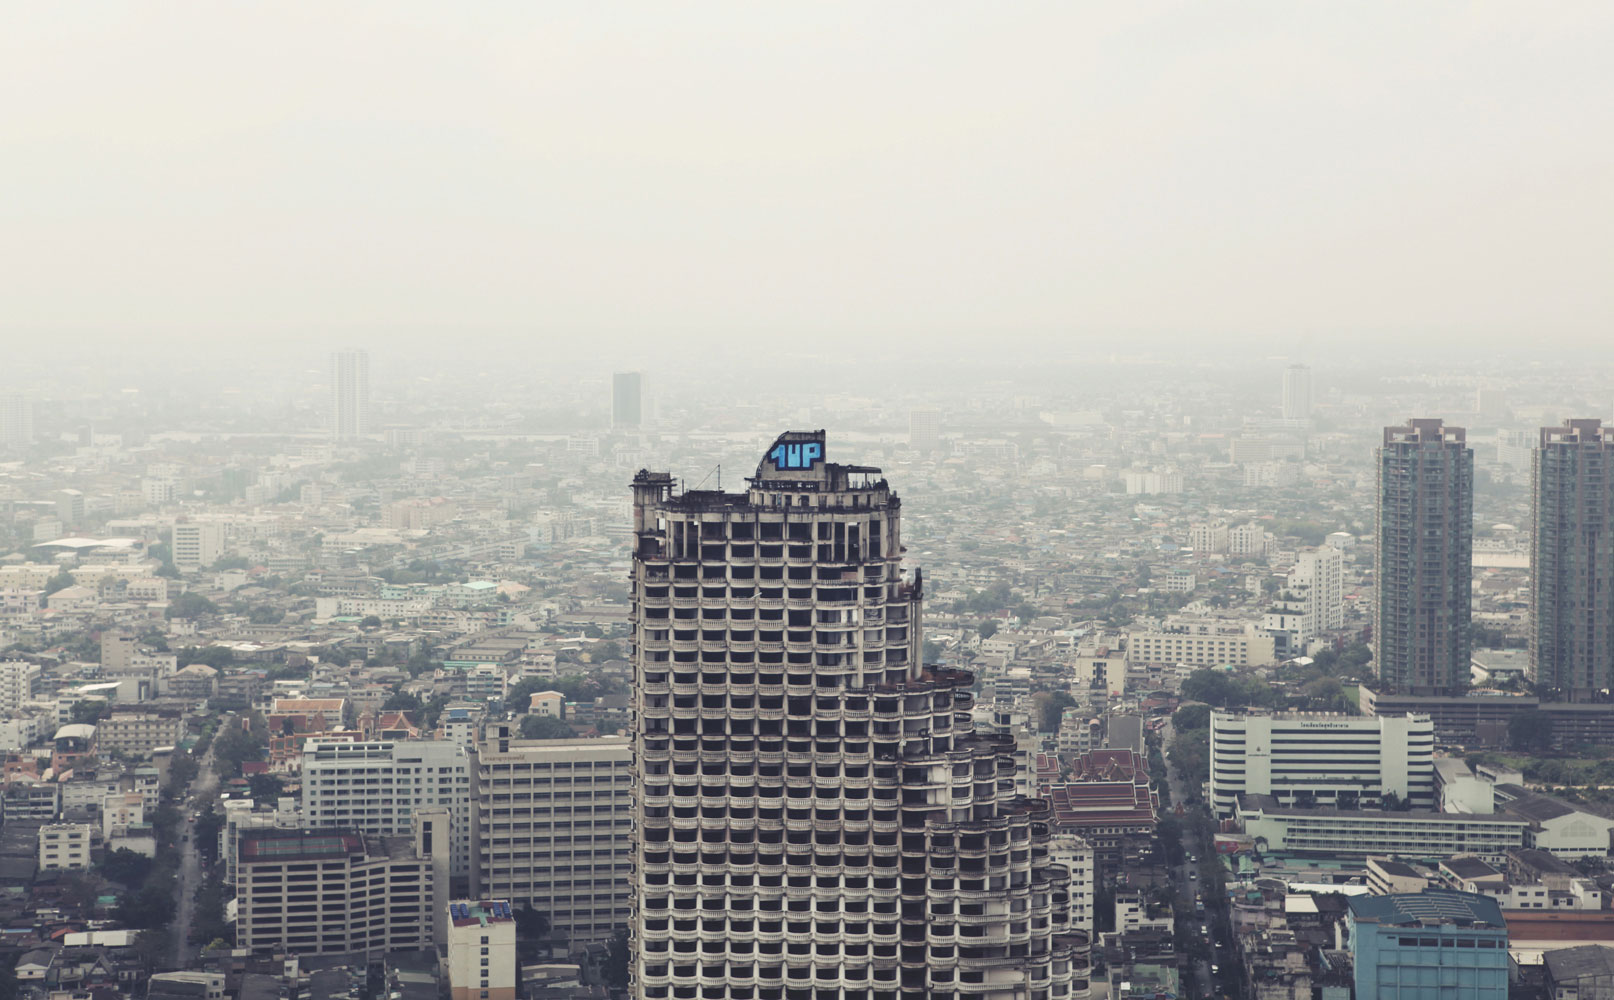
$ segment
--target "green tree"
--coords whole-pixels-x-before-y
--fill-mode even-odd
[[[1171,745],[1171,763],[1190,786],[1197,788],[1209,779],[1209,729],[1196,729],[1187,731],[1178,731]]]
[[[380,617],[373,615],[369,615],[362,618],[359,624],[361,628],[369,629],[382,627],[383,623]]]
[[[135,937],[133,947],[135,955],[148,972],[155,971],[168,965],[174,950],[173,934],[166,928],[150,928],[138,932]]]
[[[219,833],[224,824],[224,816],[213,808],[210,801],[199,814],[193,826],[192,835],[199,850],[210,855],[216,848]]]
[[[1553,743],[1553,725],[1551,717],[1545,712],[1534,709],[1514,714],[1508,724],[1509,745],[1517,751],[1529,753],[1539,753],[1551,750]]]
[[[591,624],[584,627],[584,636],[591,639],[603,639],[605,635],[604,631],[596,625]]]
[[[47,581],[44,592],[47,598],[51,595],[75,584],[75,580],[71,573],[64,569],[53,576]]]
[[[1191,704],[1179,708],[1172,716],[1171,722],[1174,729],[1179,732],[1187,730],[1202,729],[1208,729],[1212,710],[1210,706],[1205,704]]]
[[[283,785],[279,778],[269,774],[259,773],[249,776],[249,793],[256,803],[261,805],[275,803],[284,792]]]
[[[217,874],[205,880],[197,893],[190,943],[200,944],[217,940],[233,941],[233,931],[225,917],[227,896],[221,879]]]
[[[537,956],[540,946],[550,934],[551,926],[548,916],[533,909],[529,903],[523,903],[520,909],[515,910],[513,915],[516,924],[517,955],[529,960]]]
[[[120,848],[107,854],[99,865],[100,872],[106,878],[130,887],[142,884],[148,877],[153,866],[153,859],[126,848]]]
[[[393,711],[416,712],[421,711],[423,704],[417,695],[400,691],[389,696],[382,706],[383,711]]]
[[[1033,697],[1034,708],[1037,713],[1039,732],[1057,732],[1065,709],[1075,707],[1078,702],[1069,694],[1062,691],[1041,692]]]
[[[172,756],[168,772],[169,788],[183,789],[193,781],[199,772],[199,766],[195,757],[189,754],[181,752],[176,752]]]
[[[218,607],[211,600],[194,593],[185,593],[171,601],[165,613],[167,618],[189,619],[218,613]]]
[[[518,714],[527,712],[530,706],[530,696],[535,693],[549,689],[545,681],[538,678],[526,677],[519,680],[509,690],[505,703],[505,707],[507,711]]]
[[[977,627],[977,632],[982,640],[986,640],[991,638],[999,631],[1000,627],[999,623],[994,619],[988,619],[979,623]]]
[[[249,760],[255,761],[262,760],[267,749],[267,736],[261,716],[253,715],[249,727],[234,725],[226,727],[214,741],[213,753],[216,770],[222,778],[228,780],[242,776],[242,764]]]
[[[554,739],[565,739],[575,737],[576,732],[562,720],[546,716],[529,715],[522,717],[520,732],[522,738],[543,740]]]
[[[217,645],[211,645],[202,647],[192,646],[184,647],[175,654],[177,665],[181,668],[198,662],[219,671],[234,663],[234,653],[229,647]]]
[[[250,569],[253,563],[245,557],[238,555],[228,555],[220,558],[210,568],[215,571],[222,571],[236,569]]]
[[[86,699],[74,703],[70,709],[70,718],[74,724],[95,724],[107,713],[109,702],[98,699]]]
[[[614,989],[626,989],[628,985],[630,953],[627,927],[618,927],[609,944],[603,967],[606,984]]]
[[[1185,699],[1202,702],[1212,706],[1221,707],[1227,706],[1233,696],[1233,684],[1227,672],[1202,668],[1194,671],[1182,681],[1181,692]]]
[[[113,917],[127,927],[140,930],[165,927],[174,920],[176,905],[172,889],[172,873],[157,869],[139,890],[124,896],[113,910]]]

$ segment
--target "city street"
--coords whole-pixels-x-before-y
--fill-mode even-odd
[[[1233,965],[1233,956],[1227,946],[1231,941],[1227,910],[1223,900],[1205,899],[1204,915],[1193,917],[1191,923],[1195,931],[1204,926],[1213,945],[1214,962],[1220,969],[1219,975],[1212,972],[1211,961],[1200,960],[1185,972],[1183,986],[1185,995],[1191,997],[1218,997],[1237,994],[1227,986]],[[1195,841],[1189,820],[1193,811],[1209,808],[1202,802],[1194,806],[1184,806],[1189,814],[1182,816],[1181,845],[1184,862],[1174,869],[1179,897],[1189,899],[1197,899],[1202,879],[1195,877],[1200,865],[1186,860],[1192,856],[1203,862],[1202,846]],[[1177,805],[1202,796],[1202,789],[1185,781],[1167,754],[1169,783],[1173,813]],[[1164,748],[1169,748],[1176,734],[1169,720],[1161,732]]]
[[[218,787],[218,778],[213,765],[211,742],[208,751],[198,762],[198,773],[188,789],[188,793],[178,804],[182,814],[180,830],[181,841],[180,845],[181,859],[176,886],[177,900],[176,917],[174,926],[175,968],[185,969],[200,950],[189,941],[194,918],[196,893],[201,883],[200,863],[195,836],[195,824],[189,820],[196,812],[199,801],[208,797]]]

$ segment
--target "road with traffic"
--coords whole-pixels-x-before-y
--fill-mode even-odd
[[[1173,806],[1182,805],[1186,813],[1181,819],[1181,846],[1183,862],[1173,870],[1179,898],[1204,901],[1203,915],[1194,915],[1188,923],[1194,932],[1212,944],[1211,958],[1194,961],[1184,972],[1183,993],[1189,997],[1239,997],[1238,973],[1239,965],[1232,949],[1231,924],[1226,900],[1203,897],[1200,871],[1206,846],[1196,839],[1191,819],[1193,812],[1209,809],[1198,782],[1185,777],[1166,754],[1168,765],[1167,777]],[[1169,748],[1176,735],[1169,720],[1161,732],[1164,748]]]
[[[180,828],[181,844],[181,859],[176,883],[177,903],[174,929],[175,969],[186,969],[200,950],[190,942],[195,915],[196,894],[201,884],[201,865],[196,843],[194,819],[202,803],[215,793],[219,783],[213,760],[213,748],[210,742],[207,752],[198,760],[198,771],[178,805],[183,815]]]

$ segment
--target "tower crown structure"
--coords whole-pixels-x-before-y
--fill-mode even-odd
[[[952,1000],[960,997],[1025,1000],[1039,991],[1085,997],[1088,940],[1070,929],[1070,871],[1049,859],[1049,803],[1015,796],[1014,738],[973,732],[971,674],[921,664],[922,581],[902,575],[901,502],[877,469],[830,463],[824,431],[786,431],[765,452],[744,492],[676,491],[672,476],[642,471],[633,479],[634,867],[630,920],[633,996],[652,999],[695,996],[717,1000]]]

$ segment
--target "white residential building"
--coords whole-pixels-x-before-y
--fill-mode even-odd
[[[1228,554],[1242,556],[1261,556],[1266,554],[1271,538],[1260,525],[1249,523],[1228,529]]]
[[[231,799],[223,802],[223,822],[219,829],[218,857],[223,863],[223,879],[226,884],[234,885],[238,875],[238,850],[241,836],[247,831],[265,829],[298,829],[301,825],[295,798],[281,797],[274,811],[256,809],[251,799]]]
[[[1284,587],[1265,616],[1262,626],[1274,635],[1275,647],[1280,657],[1304,656],[1318,635],[1344,627],[1343,557],[1339,550],[1326,545],[1300,552],[1286,579]]]
[[[466,699],[484,705],[491,701],[503,702],[508,690],[508,678],[505,668],[499,664],[487,663],[470,667],[466,672]]]
[[[518,963],[516,949],[516,927],[510,902],[506,900],[459,900],[448,903],[446,965],[451,1000],[514,1000],[517,994]]]
[[[1229,528],[1223,521],[1214,523],[1197,523],[1190,526],[1189,532],[1190,548],[1196,552],[1210,554],[1227,553],[1229,543]]]
[[[1429,715],[1366,717],[1324,713],[1237,714],[1214,710],[1211,716],[1211,800],[1217,816],[1233,816],[1239,795],[1270,795],[1281,805],[1339,805],[1346,809],[1379,805],[1388,794],[1419,809],[1434,809],[1433,724]]]
[[[1290,589],[1305,591],[1317,633],[1344,628],[1343,554],[1330,544],[1300,552],[1289,576]]]
[[[102,837],[108,840],[127,835],[131,827],[142,826],[145,822],[145,810],[143,797],[139,792],[117,792],[104,797],[101,807]]]
[[[1523,846],[1527,824],[1523,820],[1502,816],[1478,816],[1421,811],[1399,812],[1282,808],[1269,796],[1251,795],[1241,798],[1237,812],[1240,827],[1261,852],[1301,852],[1355,856],[1400,854],[1434,858],[1471,853],[1487,860],[1502,860],[1509,850]]]
[[[55,731],[57,723],[53,716],[38,714],[32,714],[0,719],[0,751],[21,750],[45,738]]]
[[[76,823],[53,823],[40,826],[38,834],[38,865],[41,870],[79,870],[88,868],[91,863],[91,850],[95,832],[93,825]]]
[[[25,702],[32,700],[37,692],[42,669],[39,665],[22,661],[0,661],[0,713],[8,714],[17,712]]]
[[[632,819],[631,742],[627,737],[531,741],[512,740],[510,723],[491,724],[478,759],[477,879],[473,893],[529,904],[549,916],[553,928],[565,930],[573,942],[607,941],[618,926],[627,924],[631,857],[628,840]]]
[[[1184,664],[1195,667],[1267,665],[1275,662],[1275,645],[1270,634],[1251,625],[1223,624],[1173,628],[1169,625],[1161,631],[1136,631],[1128,634],[1127,659],[1130,663]]]
[[[174,523],[171,544],[172,560],[175,568],[184,573],[194,572],[216,563],[223,554],[224,535],[222,526],[213,523],[182,521]]]
[[[1185,594],[1194,592],[1197,582],[1195,574],[1184,572],[1168,572],[1157,579],[1154,584],[1163,592]]]
[[[239,848],[237,943],[249,950],[285,949],[300,955],[364,953],[378,961],[387,951],[432,949],[446,914],[447,888],[435,875],[443,863],[442,848],[424,828],[438,817],[423,815],[409,837],[368,836],[349,830],[251,830],[242,835]]]
[[[304,745],[302,808],[306,826],[344,828],[372,835],[399,836],[410,833],[412,817],[417,807],[440,806],[449,809],[452,835],[451,868],[454,878],[470,878],[473,863],[472,762],[466,747],[445,741],[322,742],[317,736]]]
[[[1065,866],[1070,871],[1070,885],[1071,929],[1085,934],[1092,940],[1095,930],[1096,872],[1093,848],[1089,842],[1077,835],[1062,833],[1052,836],[1050,843],[1050,859],[1052,863]]]

